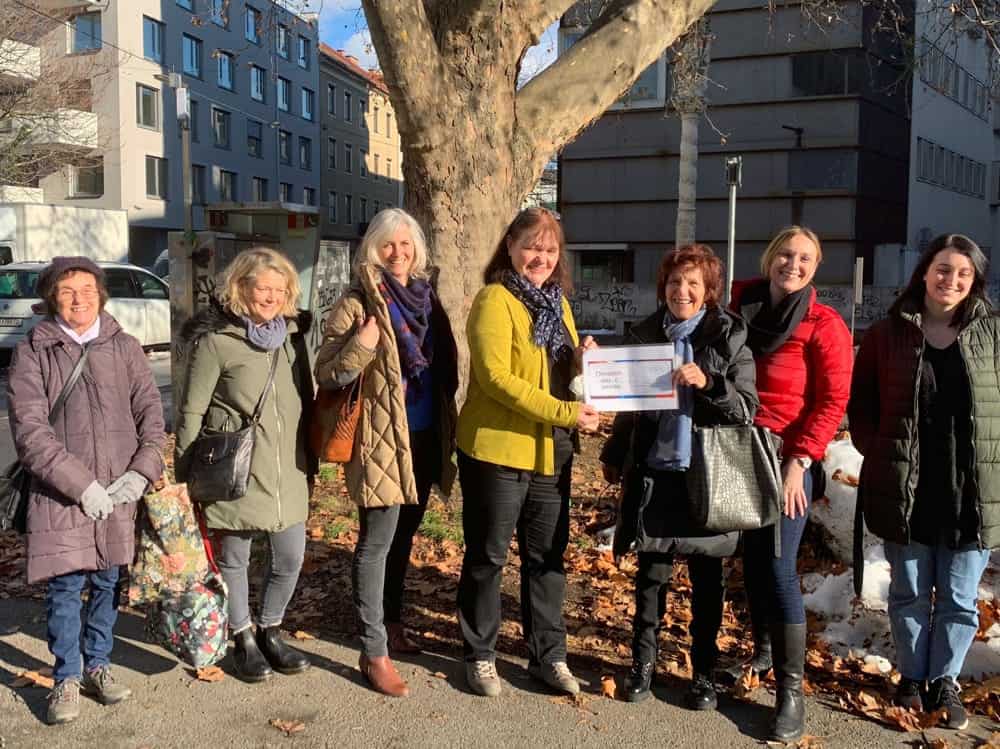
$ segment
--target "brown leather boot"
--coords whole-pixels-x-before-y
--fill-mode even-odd
[[[363,654],[359,658],[359,668],[374,689],[379,692],[392,697],[406,697],[409,693],[408,686],[399,674],[388,656],[382,656],[370,658]]]

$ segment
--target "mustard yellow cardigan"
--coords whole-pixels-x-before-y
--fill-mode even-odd
[[[546,351],[533,343],[531,336],[532,318],[526,307],[502,285],[494,283],[483,288],[474,300],[467,323],[467,334],[471,360],[468,393],[458,421],[457,440],[459,449],[476,459],[521,470],[529,470],[548,475],[554,474],[553,426],[572,428],[576,425],[580,403],[559,400],[550,394],[549,371]],[[575,347],[579,341],[569,303],[563,298],[563,320]]]

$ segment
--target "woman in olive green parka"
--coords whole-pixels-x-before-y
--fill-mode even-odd
[[[273,671],[296,674],[310,665],[304,655],[285,646],[278,628],[295,588],[304,554],[309,485],[318,465],[308,450],[308,413],[314,392],[304,337],[309,313],[297,311],[299,292],[297,271],[282,254],[267,248],[255,248],[239,254],[226,270],[217,303],[193,317],[180,333],[188,354],[188,366],[180,403],[176,436],[176,473],[179,481],[187,480],[193,445],[203,429],[233,433],[248,424],[266,386],[267,390],[256,431],[247,493],[239,499],[201,502],[207,526],[216,532],[220,569],[227,584],[230,625],[235,641],[234,663],[241,678],[253,682],[269,679]],[[253,537],[266,534],[270,549],[269,571],[262,592],[256,639],[252,628],[247,573]],[[274,357],[278,357],[272,384],[267,385]]]

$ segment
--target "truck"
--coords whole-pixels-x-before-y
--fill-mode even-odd
[[[37,203],[0,202],[0,265],[26,261],[47,261],[56,256],[83,255],[96,261],[127,262],[129,243],[127,212],[123,210]]]

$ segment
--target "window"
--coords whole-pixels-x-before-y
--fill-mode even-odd
[[[293,189],[291,184],[283,181],[279,186],[279,198],[281,202],[293,202],[293,194],[292,196]]]
[[[73,34],[72,51],[76,53],[100,49],[102,45],[102,28],[100,11],[77,15],[72,20],[72,30]]]
[[[349,224],[353,223],[353,198],[349,193],[344,196],[345,200],[344,205],[344,219],[345,223]]]
[[[248,5],[245,14],[245,38],[249,41],[259,44],[260,38],[260,11]]]
[[[287,131],[281,130],[279,132],[278,143],[279,159],[282,164],[291,164],[291,134]]]
[[[231,123],[231,113],[221,109],[213,107],[212,112],[213,140],[215,146],[223,148],[230,148]]]
[[[104,185],[103,164],[89,166],[77,166],[72,168],[72,197],[99,197],[103,195]]]
[[[262,148],[263,125],[260,121],[247,120],[247,142],[248,154],[253,157],[259,158],[263,157]]]
[[[352,96],[350,92],[346,91],[344,93],[344,117],[345,121],[350,122],[352,118]]]
[[[258,177],[253,177],[251,181],[252,200],[256,202],[264,202],[268,200],[268,181],[266,178]]]
[[[132,271],[133,279],[139,290],[139,296],[146,299],[168,299],[168,289],[165,283],[151,274],[140,271]]]
[[[393,179],[393,174],[392,159],[386,159],[386,175],[387,179]]]
[[[194,37],[185,34],[182,36],[183,68],[183,73],[200,78],[202,74],[202,42]]]
[[[361,196],[360,201],[360,220],[364,222],[369,220],[370,216],[368,214],[368,205],[367,198]]]
[[[265,69],[255,65],[251,65],[250,74],[250,94],[252,99],[261,102],[265,102],[266,73]]]
[[[790,190],[806,191],[811,190],[852,190],[856,187],[857,163],[857,152],[846,149],[800,150],[789,151],[788,160],[788,185]]]
[[[329,115],[336,115],[336,86],[332,84],[327,84],[327,109]]]
[[[373,215],[377,215],[379,213],[380,209],[380,202],[377,200],[375,200],[374,203],[373,211]]]
[[[279,24],[277,28],[276,39],[276,51],[278,55],[285,59],[289,59],[289,46],[290,34],[287,26]]]
[[[358,99],[358,113],[359,125],[366,130],[368,126],[367,121],[367,100],[363,99]]]
[[[147,197],[162,199],[167,199],[167,163],[166,159],[153,156],[146,156],[145,160],[146,180],[146,191]]]
[[[331,190],[328,194],[328,219],[330,223],[337,223],[337,193]]]
[[[379,133],[379,121],[380,109],[378,105],[375,105],[373,111],[373,128],[375,133]]]
[[[333,138],[328,138],[328,169],[337,169],[337,141]]]
[[[159,129],[159,90],[141,84],[137,84],[136,89],[136,120],[138,125],[146,128]]]
[[[315,205],[316,200],[315,195],[315,188],[309,187],[303,187],[303,203],[306,205],[311,206]]]
[[[213,23],[228,29],[229,18],[228,20],[228,14],[229,0],[211,0],[210,17]]]
[[[206,169],[204,165],[193,164],[191,173],[192,183],[192,204],[203,204],[206,202],[205,197],[205,179]]]
[[[304,137],[299,137],[299,167],[306,170],[311,170],[311,157],[312,153],[311,146],[311,139]]]
[[[163,62],[163,50],[164,28],[163,23],[143,15],[143,54],[146,59],[161,63]]]
[[[237,173],[225,170],[220,170],[219,189],[221,202],[235,202],[237,199]]]
[[[301,109],[300,113],[302,118],[307,120],[312,121],[314,117],[314,108],[315,94],[313,91],[306,88],[302,88],[301,93]]]
[[[130,272],[124,268],[109,268],[105,270],[106,286],[109,296],[113,298],[138,298]]]
[[[385,115],[385,134],[388,140],[392,141],[392,136],[393,132],[392,127],[392,114],[387,111]]]
[[[380,154],[375,153],[374,156],[374,179],[378,179],[380,175]]]
[[[795,54],[791,56],[793,94],[799,96],[815,96],[853,93],[860,82],[849,76],[849,69],[852,58],[842,52],[824,51]]]
[[[190,116],[189,118],[191,137],[192,142],[199,142],[200,107],[200,103],[196,100],[192,99],[189,103],[190,107]]]
[[[291,84],[289,80],[282,77],[278,77],[277,82],[277,89],[278,107],[281,111],[290,112],[290,100]]]
[[[193,0],[176,0],[177,5],[189,11],[193,11]]]
[[[297,51],[298,53],[297,60],[298,67],[308,70],[310,66],[311,43],[309,39],[300,35],[298,38],[298,42]]]
[[[344,144],[344,170],[348,173],[352,173],[353,169],[353,150],[351,144]]]
[[[234,62],[233,55],[227,52],[217,51],[217,85],[222,88],[232,91],[234,88]]]
[[[574,281],[579,281],[603,283],[624,282],[633,283],[634,252],[609,250],[610,251],[591,250],[575,253],[578,260],[578,266],[574,272]]]
[[[368,173],[367,165],[368,153],[365,149],[361,149],[359,155],[359,175],[362,177],[366,177]]]

